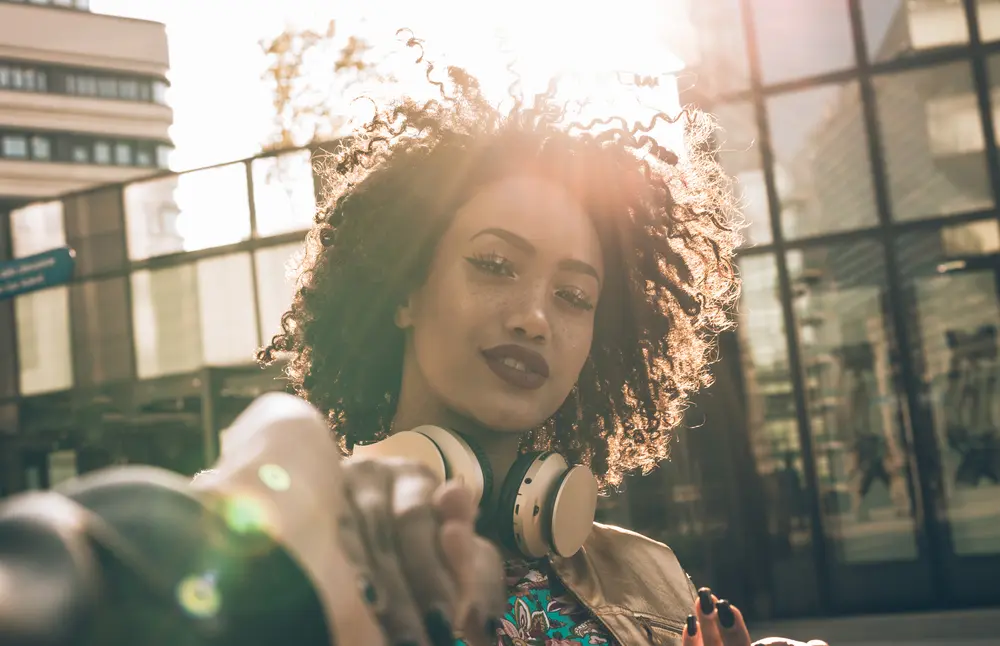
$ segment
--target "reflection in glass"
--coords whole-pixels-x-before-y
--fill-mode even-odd
[[[690,21],[697,34],[698,43],[696,52],[677,52],[684,60],[688,67],[698,75],[695,85],[702,94],[710,96],[737,92],[749,88],[749,67],[741,0],[718,0],[711,2],[699,2],[689,3]]]
[[[128,185],[125,189],[126,222],[128,227],[129,255],[132,260],[138,260],[178,252],[196,250],[235,243],[249,238],[249,203],[245,166],[242,162]]]
[[[304,150],[291,153],[257,159],[252,162],[253,188],[258,237],[264,237],[292,231],[305,230],[311,226],[316,209],[316,204],[310,151]]]
[[[140,378],[149,378],[192,371],[201,366],[202,349],[196,268],[192,263],[163,269],[138,271],[131,274],[134,336],[137,372]]]
[[[73,369],[70,338],[69,293],[65,285],[18,296],[14,302],[19,373],[21,395],[32,395],[68,389],[73,386]]]
[[[744,285],[739,307],[740,317],[738,331],[741,348],[747,407],[747,424],[757,472],[762,482],[769,516],[766,521],[771,540],[771,558],[776,589],[784,589],[793,584],[801,589],[803,577],[809,576],[801,568],[812,568],[809,498],[804,471],[804,458],[799,440],[797,417],[784,328],[782,309],[778,292],[778,273],[776,261],[772,255],[747,256],[738,263]],[[788,598],[779,603],[805,602]]]
[[[256,309],[252,281],[250,254],[244,253],[201,260],[197,264],[199,296],[203,345],[203,361],[205,365],[220,366],[252,363],[254,352],[258,346],[257,327],[254,318]]]
[[[851,563],[909,560],[917,558],[916,527],[909,490],[907,449],[900,423],[900,399],[895,382],[883,305],[884,265],[880,246],[870,242],[853,242],[789,253],[788,261],[795,292],[795,307],[799,326],[807,394],[824,525],[840,561]]]
[[[10,212],[10,221],[14,257],[19,258],[29,256],[66,245],[66,238],[64,225],[62,200],[42,203],[34,204]]]
[[[990,41],[1000,39],[1000,3],[996,0],[977,0],[979,19],[980,34],[983,41]]]
[[[752,103],[722,104],[712,110],[717,119],[720,130],[717,134],[720,161],[728,174],[734,178],[733,192],[740,199],[747,226],[742,232],[745,238],[745,247],[772,242],[767,194],[759,145],[759,138],[756,118]]]
[[[70,287],[70,305],[73,319],[72,332],[72,346],[78,386],[87,386],[132,378],[132,358],[130,332],[128,325],[129,314],[126,277],[116,277],[107,279],[79,282]]]
[[[200,260],[196,263],[155,270],[142,270],[132,274],[133,306],[137,368],[140,378],[147,378],[192,371],[204,365],[231,365],[252,363],[257,337],[254,315],[255,307],[248,254],[236,254]]]
[[[878,63],[921,51],[968,42],[968,30],[964,6],[961,2],[934,0],[930,2],[914,2],[910,0],[862,0],[861,5],[869,59]]]
[[[949,263],[945,235],[936,231],[905,234],[897,242],[901,275],[909,284],[913,313],[907,317],[914,342],[914,357],[929,396],[934,435],[940,452],[942,487],[954,551],[958,555],[1000,554],[1000,366],[997,337],[1000,326],[1000,307],[998,303],[998,266],[969,268],[961,263]],[[992,242],[983,242],[987,252],[996,252]],[[992,221],[991,239],[997,237],[996,222]],[[975,237],[975,230],[966,230],[966,237]]]
[[[763,81],[768,84],[781,82],[848,68],[855,64],[854,48],[847,3],[842,0],[752,0],[753,16],[759,48]]]
[[[885,153],[893,217],[901,221],[991,208],[993,201],[984,152],[985,148],[981,119],[969,62],[959,62],[899,73],[879,75],[874,78],[878,115]]]
[[[302,243],[293,243],[256,250],[257,288],[258,312],[262,337],[261,344],[267,344],[280,329],[281,318],[291,304],[294,294],[295,274],[294,270],[303,250]]]
[[[767,109],[775,160],[775,177],[781,203],[781,218],[784,235],[788,238],[804,237],[874,226],[877,221],[867,141],[857,82],[840,85],[827,85],[808,90],[774,96],[768,100]]]

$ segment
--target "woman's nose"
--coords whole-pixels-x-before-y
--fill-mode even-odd
[[[516,309],[508,315],[507,328],[515,338],[540,342],[547,342],[551,336],[551,328],[543,297],[533,297],[524,299]]]

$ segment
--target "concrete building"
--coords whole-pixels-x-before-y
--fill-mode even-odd
[[[0,209],[37,198],[52,197],[94,185],[129,180],[166,168],[171,147],[168,129],[172,122],[172,112],[165,102],[169,53],[163,24],[90,13],[85,0],[0,0]]]

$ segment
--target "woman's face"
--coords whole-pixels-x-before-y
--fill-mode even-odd
[[[397,324],[408,331],[403,373],[403,390],[418,394],[426,407],[446,409],[497,431],[524,431],[538,426],[560,407],[573,388],[591,348],[595,313],[605,270],[597,231],[580,205],[558,185],[539,179],[516,175],[486,186],[463,205],[438,245],[425,282],[397,312]]]

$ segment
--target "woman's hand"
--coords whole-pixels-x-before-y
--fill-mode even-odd
[[[356,525],[342,533],[343,545],[355,563],[367,563],[370,570],[366,574],[371,586],[368,596],[391,645],[404,646],[453,646],[458,635],[474,646],[484,645],[496,634],[492,619],[503,614],[506,595],[501,556],[494,546],[474,533],[476,509],[471,496],[459,483],[439,483],[429,471],[411,461],[379,460],[347,460],[343,466],[348,502],[353,506]]]
[[[688,616],[683,636],[683,646],[751,646],[751,639],[740,610],[725,600],[720,600],[707,588],[700,588],[692,614]],[[805,643],[787,639],[771,637],[752,642],[753,646],[827,646],[826,642],[815,640]]]

